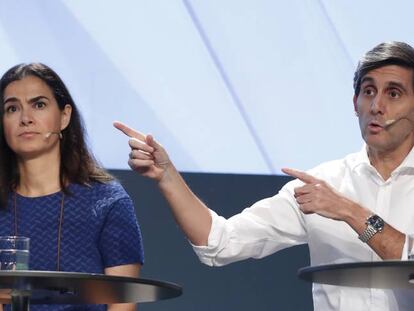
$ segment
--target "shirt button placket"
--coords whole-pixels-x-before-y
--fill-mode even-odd
[[[379,184],[377,196],[376,204],[374,212],[382,217],[386,219],[388,215],[389,210],[389,206],[391,198],[391,177],[387,181],[383,181]],[[372,288],[371,291],[371,303],[370,310],[382,310],[387,301],[387,298],[383,291],[384,290],[380,290]],[[381,258],[374,252],[372,252],[372,260],[377,262]]]

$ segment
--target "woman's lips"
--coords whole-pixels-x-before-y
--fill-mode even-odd
[[[24,138],[30,138],[39,134],[38,132],[24,132],[22,133],[17,136]]]

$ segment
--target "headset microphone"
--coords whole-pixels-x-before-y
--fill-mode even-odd
[[[387,129],[398,122],[404,119],[408,120],[411,123],[413,123],[411,119],[410,120],[407,116],[404,116],[400,117],[396,119],[390,119],[385,121],[384,124],[384,129]]]
[[[60,139],[62,139],[62,135],[61,132],[49,132],[45,134],[45,137],[46,139],[50,138],[51,135],[58,135]]]

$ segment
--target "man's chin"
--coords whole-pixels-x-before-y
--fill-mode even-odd
[[[364,139],[368,147],[373,150],[383,152],[395,148],[395,146],[390,146],[392,145],[388,142],[384,141],[384,139],[380,139],[380,137],[371,135],[366,139]]]

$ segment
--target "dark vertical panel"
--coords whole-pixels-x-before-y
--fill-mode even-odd
[[[309,265],[307,246],[294,247],[260,260],[248,260],[215,269],[201,264],[175,223],[166,203],[158,191],[154,183],[130,171],[111,171],[118,177],[132,197],[136,205],[137,213],[143,232],[146,256],[146,262],[142,271],[142,277],[176,282],[184,287],[184,294],[180,298],[153,303],[142,304],[139,311],[170,310],[247,310],[312,310],[311,285],[297,279],[296,274],[298,268]],[[184,177],[191,187],[209,206],[220,214],[227,217],[236,213],[260,199],[275,194],[289,178],[280,176],[269,176],[185,173]]]

